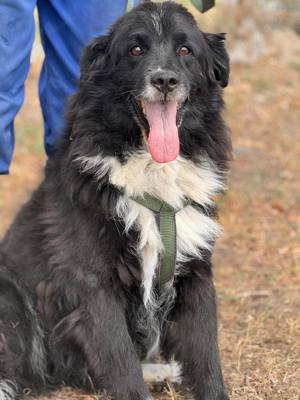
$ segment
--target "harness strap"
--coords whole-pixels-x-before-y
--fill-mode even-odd
[[[162,242],[164,247],[163,253],[161,254],[160,261],[156,276],[156,282],[159,289],[161,289],[164,285],[173,281],[175,273],[177,245],[176,244],[176,224],[175,215],[180,209],[175,209],[167,203],[149,195],[147,193],[143,196],[131,197],[132,200],[156,213],[157,213],[160,233]],[[188,201],[186,201],[181,209],[184,208],[192,202]]]
[[[207,11],[213,7],[214,7],[215,3],[215,0],[191,0],[192,4],[202,13],[206,12]]]

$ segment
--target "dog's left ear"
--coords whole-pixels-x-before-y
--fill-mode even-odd
[[[108,46],[109,38],[108,36],[101,36],[96,38],[85,48],[81,59],[80,68],[80,81],[88,79],[90,73],[96,69],[100,69],[103,68],[105,54]]]
[[[230,66],[229,65],[229,57],[225,47],[225,41],[226,37],[224,33],[218,34],[205,33],[204,35],[209,47],[210,55],[211,55],[208,70],[209,77],[213,80],[217,81],[221,87],[226,87],[228,83],[229,77]]]

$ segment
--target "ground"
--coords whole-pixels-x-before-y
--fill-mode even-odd
[[[226,90],[227,111],[225,117],[232,131],[234,154],[227,195],[220,200],[220,219],[224,232],[217,244],[214,258],[215,278],[219,301],[219,339],[225,380],[232,400],[300,400],[300,187],[299,183],[300,161],[300,64],[281,64],[274,58],[265,58],[252,66],[233,66],[230,85]],[[42,127],[36,92],[37,71],[34,64],[27,83],[27,102],[16,122],[17,139],[15,156],[9,177],[0,177],[0,230],[3,234],[16,211],[41,179],[44,159],[41,141]],[[56,399],[72,399],[91,400],[97,398],[67,389],[51,396]],[[153,393],[156,399],[182,399],[168,384],[160,393]]]

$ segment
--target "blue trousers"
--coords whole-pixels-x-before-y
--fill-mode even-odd
[[[35,33],[33,12],[36,5],[39,15],[41,35],[45,56],[39,82],[39,93],[45,128],[45,150],[50,157],[55,151],[55,144],[62,131],[64,109],[67,97],[75,91],[79,75],[79,62],[83,47],[93,38],[99,35],[105,34],[112,22],[126,11],[127,0],[0,0],[0,173],[4,174],[8,173],[14,147],[14,119],[24,100],[24,82],[28,73],[30,62],[30,55]],[[139,0],[128,1],[136,6]]]

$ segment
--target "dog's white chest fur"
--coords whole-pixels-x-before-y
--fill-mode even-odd
[[[126,232],[134,226],[140,231],[140,236],[137,250],[142,260],[143,268],[144,301],[146,306],[151,300],[152,285],[159,259],[159,255],[163,249],[160,235],[153,212],[129,198],[147,193],[164,201],[176,208],[181,208],[186,197],[205,207],[212,204],[214,195],[224,187],[221,176],[208,158],[204,158],[197,164],[180,157],[176,160],[167,164],[161,164],[155,163],[146,151],[132,155],[125,164],[121,164],[115,157],[104,157],[99,156],[80,159],[85,169],[95,169],[97,175],[102,176],[109,171],[110,181],[113,185],[123,189],[125,193],[118,201],[116,213],[124,220]],[[210,249],[211,243],[219,233],[219,228],[217,223],[194,207],[190,205],[176,213],[177,242],[176,272],[180,271],[181,267],[192,257],[201,258],[201,249]]]

